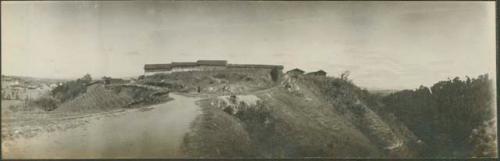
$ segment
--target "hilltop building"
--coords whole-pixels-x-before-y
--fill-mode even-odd
[[[228,64],[226,60],[199,60],[196,62],[173,62],[169,64],[147,64],[144,66],[145,74],[146,76],[150,75],[159,74],[168,74],[176,72],[199,71],[210,71],[233,70],[277,70],[281,73],[283,66],[279,65],[271,65],[249,64]]]
[[[301,75],[305,73],[306,72],[300,69],[296,68],[291,70],[290,70],[286,72],[286,74],[293,75]]]
[[[327,74],[325,71],[321,70],[319,70],[319,71],[307,73],[306,75],[319,76],[326,76]]]

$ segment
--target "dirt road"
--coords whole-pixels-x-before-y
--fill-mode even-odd
[[[93,118],[89,118],[89,123],[82,126],[64,131],[57,131],[38,135],[32,138],[22,138],[14,140],[10,140],[2,143],[2,153],[3,158],[152,158],[183,157],[179,151],[179,147],[185,134],[189,131],[191,122],[201,113],[198,106],[195,104],[196,98],[194,98],[171,94],[174,100],[169,102],[139,109],[128,110],[116,116],[111,117]]]

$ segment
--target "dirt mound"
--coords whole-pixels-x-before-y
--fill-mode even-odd
[[[115,86],[106,87],[105,85],[101,84],[95,84],[87,87],[86,92],[71,100],[63,103],[56,109],[56,111],[63,112],[100,112],[119,108],[128,107],[142,103],[146,103],[159,102],[159,97],[155,97],[158,91],[150,89],[137,87]]]

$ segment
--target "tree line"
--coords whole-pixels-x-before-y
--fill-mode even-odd
[[[426,146],[422,152],[424,157],[447,157],[451,156],[456,157],[487,157],[496,156],[495,137],[496,132],[495,121],[494,101],[492,81],[486,73],[475,78],[467,77],[463,80],[457,77],[436,83],[430,87],[421,86],[414,90],[405,90],[390,94],[382,98],[383,106],[383,110],[393,113],[398,119],[404,123],[424,142]]]

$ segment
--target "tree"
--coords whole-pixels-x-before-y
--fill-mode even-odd
[[[80,81],[81,83],[88,84],[92,82],[92,78],[90,74],[87,74],[85,75],[81,78],[76,81]]]
[[[57,99],[58,101],[63,102],[70,100],[76,97],[81,94],[86,92],[87,88],[87,84],[88,86],[92,81],[91,75],[87,74],[86,75],[81,78],[80,78],[75,81],[70,81],[66,82],[60,86],[59,86],[55,88],[51,91],[53,97]]]
[[[273,81],[276,81],[280,78],[279,77],[280,72],[278,68],[274,68],[272,69],[270,74]]]
[[[348,78],[350,74],[350,71],[347,70],[341,73],[341,77],[339,77],[343,80],[347,81],[350,79]]]
[[[473,135],[474,129],[478,129],[486,122],[494,118],[493,106],[493,99],[492,82],[487,75],[481,75],[476,79],[471,79],[467,77],[464,81],[457,77],[436,83],[430,89],[426,87],[422,86],[414,90],[407,90],[394,93],[383,98],[384,105],[386,105],[384,109],[396,115],[403,122],[421,139],[430,145],[429,152],[434,152],[438,156],[453,156],[457,157],[474,156],[474,152],[477,146],[474,140],[481,135]]]

